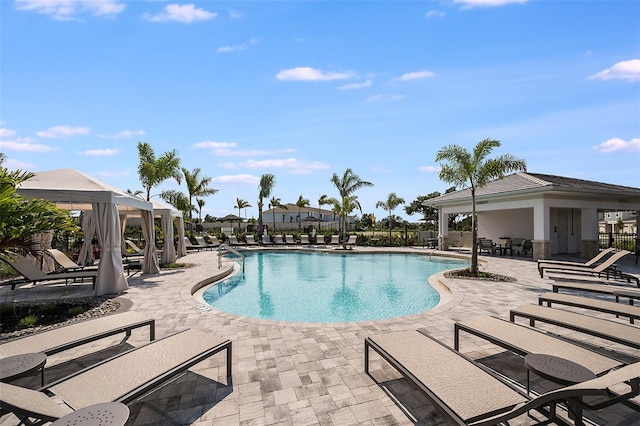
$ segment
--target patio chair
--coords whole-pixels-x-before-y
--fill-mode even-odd
[[[282,235],[274,235],[274,244],[277,245],[285,245],[285,243]]]
[[[345,245],[345,246],[351,248],[355,247],[357,239],[357,235],[350,235]]]
[[[333,234],[329,243],[331,245],[340,245],[340,236],[336,234]]]
[[[514,322],[517,317],[528,318],[530,327],[535,327],[535,322],[538,321],[569,329],[635,348],[640,350],[640,328],[604,319],[569,311],[531,304],[520,306],[510,310],[510,321]]]
[[[539,259],[537,262],[538,266],[538,270],[540,270],[540,265],[541,263],[553,265],[576,266],[592,266],[598,263],[602,259],[612,253],[616,250],[613,246],[604,250],[600,251],[597,255],[590,259],[582,263],[578,262],[548,259]]]
[[[288,245],[296,245],[297,243],[295,240],[293,235],[289,234],[288,234],[286,235],[285,236],[285,243]]]
[[[532,253],[533,249],[532,241],[527,239],[526,239],[519,245],[510,245],[509,250],[512,256],[514,252],[518,254],[526,257],[528,253]]]
[[[310,244],[308,235],[306,234],[302,234],[300,237],[300,244],[303,245],[308,245]]]
[[[214,235],[209,235],[211,236],[207,236],[210,242],[208,244],[213,247],[216,248],[220,246],[221,244],[217,237]]]
[[[191,367],[223,350],[226,350],[227,383],[231,381],[231,341],[222,339],[214,335],[193,329],[189,329],[152,342],[115,356],[50,384],[38,390],[32,390],[0,382],[0,409],[13,413],[26,424],[33,424],[31,419],[41,422],[53,421],[73,411],[104,402],[119,402],[127,404],[165,384]]]
[[[252,234],[247,234],[246,237],[246,241],[247,245],[249,245],[253,246],[258,245],[258,243],[255,239],[254,235]]]
[[[628,318],[633,325],[635,319],[640,319],[640,306],[627,305],[610,301],[586,297],[550,292],[539,296],[538,301],[540,305],[546,304],[549,308],[554,304],[564,305],[574,307],[591,310],[604,313],[613,314],[617,316]]]
[[[97,270],[97,266],[86,266],[80,265],[75,262],[71,259],[63,252],[57,249],[48,249],[44,252],[48,255],[61,267],[56,270],[59,272],[70,272],[82,270]]]
[[[365,372],[369,374],[369,348],[373,349],[387,362],[422,390],[453,423],[464,425],[488,425],[501,424],[535,409],[541,412],[552,421],[556,418],[556,403],[569,400],[574,413],[581,422],[582,408],[598,409],[621,402],[639,394],[640,363],[628,365],[596,379],[544,393],[534,398],[527,395],[522,390],[502,379],[494,372],[429,336],[416,331],[401,331],[365,338]],[[631,381],[631,390],[623,395],[612,395],[609,389],[613,386]],[[580,399],[584,396],[601,396],[606,397],[598,406],[585,404]]]
[[[232,246],[241,246],[246,245],[246,243],[237,239],[238,238],[234,235],[230,235],[228,238],[229,240],[229,244]]]
[[[496,254],[496,244],[490,239],[483,238],[479,238],[478,241],[478,246],[479,254],[482,254],[484,252],[487,254],[493,255]]]
[[[615,263],[623,257],[631,253],[626,250],[620,250],[609,257],[604,261],[596,266],[574,265],[561,265],[542,262],[538,264],[541,279],[545,271],[555,271],[555,273],[561,272],[566,273],[586,273],[596,275],[600,277],[602,273],[606,273],[606,277],[608,280],[610,273],[614,278],[617,275],[615,270],[616,268]]]
[[[70,272],[59,272],[45,273],[35,266],[25,257],[19,254],[11,252],[0,253],[0,259],[9,265],[17,272],[25,278],[13,280],[3,282],[2,285],[11,285],[12,290],[15,290],[15,286],[19,284],[30,283],[34,285],[39,282],[64,280],[67,285],[70,280],[74,280],[90,278],[94,289],[97,277],[97,270],[86,270]]]
[[[155,340],[155,320],[136,312],[129,311],[79,322],[3,342],[0,346],[0,355],[9,356],[38,352],[51,355],[91,342],[122,333],[127,333],[122,343],[128,339],[133,329],[149,326],[149,335],[150,341]]]
[[[183,242],[184,240],[186,250],[195,250],[200,251],[203,247],[199,245],[195,244],[195,246],[190,239],[190,238],[185,236],[184,238],[183,236]]]
[[[619,367],[622,362],[589,350],[584,347],[574,344],[538,330],[491,316],[478,316],[456,322],[454,326],[454,348],[459,351],[460,345],[460,333],[464,331],[470,334],[477,336],[523,357],[528,354],[532,353],[552,355],[569,360],[581,365],[590,370],[596,375],[600,375],[614,368]]]
[[[265,246],[269,245],[273,245],[273,243],[269,235],[263,235],[262,238],[262,245],[266,245]]]
[[[211,250],[217,247],[217,245],[207,243],[202,236],[196,236],[194,237],[199,246],[203,246],[201,247],[205,250]]]

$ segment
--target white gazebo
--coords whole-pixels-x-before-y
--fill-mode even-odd
[[[143,234],[146,242],[142,273],[159,273],[159,268],[155,246],[155,239],[153,223],[153,208],[152,203],[130,195],[119,189],[73,169],[60,169],[35,173],[34,177],[22,182],[18,188],[18,193],[28,198],[44,199],[54,202],[59,208],[75,211],[85,211],[90,219],[84,222],[89,223],[93,222],[96,232],[101,251],[96,288],[96,295],[120,293],[128,289],[128,285],[122,264],[121,235],[119,212],[140,211]],[[85,244],[90,244],[93,231],[85,229],[85,236],[91,233],[85,240]]]

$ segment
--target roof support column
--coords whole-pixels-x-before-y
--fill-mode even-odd
[[[599,231],[598,212],[595,207],[581,208],[581,233],[580,254],[581,258],[589,259],[595,256],[599,251]]]
[[[438,243],[442,251],[443,250],[449,250],[448,233],[448,213],[445,213],[443,208],[438,209],[438,210],[438,229],[439,233],[438,238]]]
[[[551,231],[549,223],[550,223],[550,208],[545,202],[543,198],[538,200],[535,200],[533,210],[533,222],[534,240],[532,241],[533,249],[532,255],[534,260],[537,259],[541,259],[550,258],[551,240]]]

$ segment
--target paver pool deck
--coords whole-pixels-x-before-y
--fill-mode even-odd
[[[447,420],[433,406],[426,396],[376,355],[371,355],[371,376],[364,373],[364,337],[399,330],[422,329],[452,347],[454,322],[477,315],[492,315],[508,319],[510,308],[529,303],[537,303],[538,294],[551,290],[551,280],[539,277],[535,262],[531,258],[500,256],[479,256],[483,270],[516,278],[515,282],[500,282],[446,278],[440,273],[429,278],[430,283],[442,292],[442,303],[428,312],[398,318],[352,323],[293,323],[254,319],[216,311],[204,304],[191,290],[198,284],[233,268],[232,260],[225,260],[220,268],[215,250],[188,254],[179,260],[194,266],[145,275],[135,274],[128,278],[130,289],[119,297],[124,307],[155,318],[157,338],[188,328],[194,328],[213,333],[233,341],[233,380],[227,384],[224,354],[218,354],[193,367],[183,376],[130,405],[129,425],[372,425],[447,424]],[[135,331],[125,344],[118,345],[120,336],[106,339],[48,357],[46,373],[47,381],[52,381],[115,353],[148,342],[148,331]],[[526,373],[522,359],[487,342],[464,334],[461,345],[462,352],[499,371],[521,384],[525,383]],[[6,287],[0,288],[1,302],[53,299],[92,296],[91,285],[31,286],[13,291]],[[613,351],[626,363],[640,357],[638,350],[568,330],[540,324],[539,328],[592,345],[594,350],[606,352]],[[601,411],[587,413],[588,420],[595,424],[639,424],[639,410],[619,404]],[[640,266],[636,265],[634,256],[629,256],[618,266],[626,272],[640,277]],[[541,391],[558,386],[532,376],[533,389]],[[0,417],[0,426],[18,424],[17,419],[11,414]],[[431,253],[426,249],[389,249],[384,251]],[[513,424],[532,424],[534,419],[524,414]],[[381,250],[357,246],[352,253]],[[624,319],[590,313],[627,324]]]

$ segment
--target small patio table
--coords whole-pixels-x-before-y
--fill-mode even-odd
[[[129,417],[130,410],[125,404],[114,402],[108,402],[92,405],[75,411],[53,422],[50,426],[60,426],[85,425],[90,426],[101,425],[124,426]]]
[[[44,386],[44,366],[47,360],[47,356],[42,353],[29,353],[25,354],[20,354],[0,359],[0,381],[10,381],[22,377],[32,375],[34,371],[40,371],[41,379],[41,386]]]

